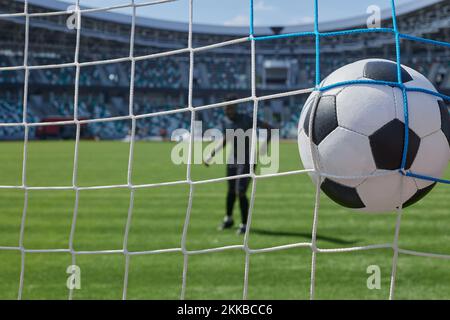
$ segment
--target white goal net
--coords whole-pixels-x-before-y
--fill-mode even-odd
[[[24,279],[27,272],[25,261],[27,253],[52,253],[59,252],[71,254],[72,264],[76,265],[78,257],[83,255],[110,254],[124,255],[125,261],[123,280],[123,299],[127,299],[130,258],[134,256],[166,253],[171,252],[182,253],[184,258],[180,298],[184,299],[186,294],[188,269],[191,256],[231,250],[239,250],[245,252],[245,265],[242,298],[247,299],[248,295],[250,264],[251,257],[255,254],[297,248],[307,248],[311,249],[310,298],[314,300],[315,294],[316,264],[318,254],[360,251],[376,249],[392,250],[393,255],[390,288],[390,299],[394,298],[396,284],[397,264],[399,254],[420,256],[443,259],[450,259],[450,255],[413,251],[400,248],[398,244],[403,210],[398,210],[395,231],[392,242],[363,246],[328,249],[317,247],[317,231],[319,222],[320,186],[316,186],[315,203],[310,241],[257,249],[250,248],[249,237],[252,231],[252,213],[254,208],[256,187],[261,180],[282,176],[314,173],[320,176],[327,176],[318,170],[297,170],[272,174],[257,174],[252,166],[249,174],[205,180],[195,180],[191,179],[194,134],[190,135],[189,159],[185,179],[176,181],[141,185],[133,183],[133,159],[136,137],[136,124],[139,119],[182,113],[190,115],[192,133],[197,113],[203,110],[217,108],[243,103],[251,103],[253,107],[253,123],[251,157],[253,163],[256,153],[257,119],[258,109],[262,101],[310,93],[317,89],[321,81],[320,66],[320,39],[350,33],[373,32],[387,32],[395,35],[397,43],[397,58],[401,58],[399,42],[401,37],[407,37],[398,31],[395,20],[395,4],[392,0],[393,28],[387,29],[355,30],[321,33],[318,24],[319,0],[313,0],[315,7],[315,16],[314,31],[289,35],[255,36],[253,25],[253,0],[248,0],[251,10],[249,35],[244,37],[201,47],[193,47],[193,24],[194,0],[189,0],[188,44],[185,48],[142,56],[137,56],[134,51],[137,7],[152,6],[177,0],[157,0],[148,2],[129,0],[120,5],[90,9],[80,7],[80,0],[76,0],[73,8],[76,19],[76,43],[73,62],[50,65],[30,65],[28,59],[29,54],[30,18],[56,15],[68,12],[29,12],[29,2],[24,0],[24,12],[0,14],[0,19],[19,17],[25,18],[25,40],[23,58],[23,64],[19,66],[1,66],[0,71],[24,70],[23,121],[15,123],[0,122],[0,127],[22,127],[24,131],[22,181],[20,185],[1,185],[0,189],[15,189],[24,190],[25,202],[22,215],[19,242],[17,246],[9,247],[0,247],[2,251],[10,250],[21,252],[21,266],[18,299],[22,298],[25,284]],[[33,122],[28,119],[28,96],[31,71],[39,69],[56,69],[66,67],[75,67],[74,107],[73,120],[63,120],[51,123],[51,125],[76,126],[75,148],[73,162],[72,184],[65,186],[30,186],[27,177],[29,134],[33,128],[50,125],[46,122]],[[251,178],[251,194],[247,228],[242,244],[218,247],[201,250],[187,250],[187,237],[196,186],[246,177]],[[136,190],[144,188],[155,188],[171,185],[189,185],[189,199],[185,217],[181,242],[178,248],[143,251],[130,251],[127,247],[134,207],[134,199]],[[315,87],[262,96],[257,96],[256,61],[256,42],[290,36],[293,37],[312,36],[316,38],[316,72]],[[83,125],[94,123],[102,123],[119,120],[129,120],[131,125],[127,178],[127,184],[91,186],[79,186],[78,179],[80,133]],[[194,85],[195,55],[208,50],[234,45],[243,43],[251,43],[251,95],[236,100],[198,106],[194,106],[193,99]],[[123,249],[117,250],[77,251],[74,246],[74,238],[80,201],[80,191],[87,190],[112,189],[119,188],[129,190],[130,198],[127,221],[123,238]],[[165,110],[143,114],[135,114],[133,106],[136,62],[177,55],[182,53],[189,55],[189,77],[188,106],[174,110]],[[31,190],[74,190],[75,198],[69,244],[67,248],[51,249],[29,249],[24,245],[25,227],[27,219],[27,206],[29,194]],[[80,68],[121,62],[129,62],[131,66],[129,97],[129,109],[127,115],[93,119],[83,119],[79,114]],[[87,13],[107,11],[122,8],[131,8],[132,16],[129,56],[113,59],[84,62],[79,62],[80,34],[83,28],[81,17]],[[430,44],[449,47],[448,43],[427,40]],[[69,299],[73,298],[73,289],[69,289]],[[408,37],[419,42],[419,38]],[[440,95],[448,101],[448,96]]]

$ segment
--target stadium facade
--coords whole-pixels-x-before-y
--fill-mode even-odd
[[[0,123],[22,123],[23,97],[25,77],[24,62],[33,67],[29,72],[27,108],[27,122],[69,120],[73,118],[76,75],[74,62],[77,30],[67,25],[73,15],[67,11],[68,4],[59,1],[29,0],[28,11],[32,13],[53,12],[50,16],[32,15],[29,19],[29,45],[25,51],[26,17],[20,13],[24,11],[24,1],[0,0],[0,28],[9,31],[0,33]],[[78,62],[82,63],[79,76],[78,99],[78,116],[82,119],[92,119],[118,117],[129,114],[131,66],[130,54],[131,16],[111,11],[93,11],[82,13]],[[136,60],[132,106],[135,114],[145,114],[157,111],[184,107],[188,104],[189,54],[185,49],[188,44],[188,25],[184,23],[137,17],[134,33],[134,57],[143,57]],[[315,37],[281,38],[256,42],[256,72],[257,94],[261,95],[312,87],[315,79]],[[231,93],[240,97],[251,96],[251,66],[250,43],[246,41],[228,46],[201,51],[195,54],[193,81],[193,106],[222,102]],[[343,65],[367,57],[395,59],[395,43],[393,34],[377,33],[362,33],[321,38],[321,78]],[[402,33],[446,42],[450,42],[450,0],[417,0],[397,8],[398,27]],[[444,46],[433,45],[407,40],[401,40],[402,62],[425,74],[442,93],[450,93],[450,49]],[[264,101],[260,109],[260,117],[281,128],[281,135],[287,138],[295,136],[298,118],[305,95]],[[248,36],[248,28],[193,24],[193,47],[201,47]],[[190,115],[186,113],[175,113],[171,115],[150,118],[137,124],[138,137],[167,136],[173,129],[190,125]],[[89,124],[83,131],[83,136],[117,140],[127,135],[130,123],[125,120]],[[367,15],[320,24],[320,31],[333,31],[366,27]],[[30,138],[73,137],[73,126],[43,128],[36,125],[30,132]],[[314,30],[312,24],[283,27],[256,27],[255,35],[270,35]],[[205,123],[204,128],[220,125],[223,112],[219,107],[198,112],[197,116]],[[0,139],[23,139],[23,126],[0,126]],[[391,10],[382,11],[381,27],[392,28]],[[150,55],[178,50],[178,54],[156,57]]]

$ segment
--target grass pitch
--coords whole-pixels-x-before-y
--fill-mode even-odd
[[[307,175],[293,175],[258,180],[249,247],[256,249],[310,241],[311,235],[314,198],[314,188]],[[316,299],[388,299],[393,250],[387,249],[346,253],[321,253],[317,255]],[[188,200],[189,186],[181,185],[136,189],[128,247],[129,252],[180,247],[181,238]],[[81,191],[74,241],[75,250],[107,250],[122,249],[131,190],[119,188]],[[250,255],[249,299],[308,299],[310,282],[311,250],[306,247]],[[370,215],[354,212],[338,206],[322,195],[318,222],[318,247],[323,248],[336,248],[393,242],[396,218],[394,214]],[[75,201],[75,192],[71,190],[30,190],[23,242],[26,249],[67,249]],[[406,209],[402,219],[399,246],[405,249],[445,254],[450,254],[450,186],[438,185],[429,196],[411,208]],[[190,256],[186,292],[187,299],[241,299],[243,290],[245,254],[241,249]],[[181,252],[131,256],[127,299],[178,299],[181,291],[183,260]],[[241,244],[244,238],[231,231],[220,232],[216,229],[224,216],[226,181],[196,185],[187,239],[188,250],[194,250]],[[450,299],[450,261],[410,256],[401,254],[398,261],[396,299]],[[78,185],[85,186],[125,184],[127,180],[128,143],[81,141],[79,152]],[[66,268],[71,264],[71,255],[67,253],[25,253],[23,299],[68,299]],[[120,299],[122,295],[125,258],[121,253],[95,255],[77,255],[76,262],[81,269],[81,289],[74,292],[74,299]],[[29,143],[26,175],[28,186],[70,186],[72,181],[74,142],[33,142]],[[134,184],[147,184],[186,179],[186,166],[175,166],[170,162],[171,143],[136,142],[132,178]],[[24,203],[24,190],[0,189],[0,247],[18,247]],[[13,250],[0,250],[0,299],[17,299],[21,266],[21,253]],[[21,185],[22,142],[0,142],[0,185]],[[285,142],[280,147],[280,172],[300,169],[297,144]],[[195,164],[192,169],[192,180],[200,180],[225,176],[225,167],[218,165],[208,168]],[[378,265],[381,270],[381,290],[369,290],[366,285],[368,275],[365,271],[369,265]],[[235,219],[239,222],[239,211],[236,203]]]

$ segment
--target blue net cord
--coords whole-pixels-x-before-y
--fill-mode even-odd
[[[315,37],[316,69],[315,89],[322,92],[338,87],[343,86],[363,84],[386,85],[398,88],[402,90],[405,127],[404,137],[404,141],[400,173],[406,176],[423,180],[446,184],[450,184],[450,180],[442,179],[414,173],[405,169],[407,160],[407,154],[409,143],[409,118],[408,97],[407,92],[420,92],[438,97],[446,101],[450,101],[450,96],[441,93],[418,87],[407,87],[402,83],[401,64],[401,39],[450,48],[450,43],[436,40],[413,36],[401,33],[398,28],[396,10],[395,0],[391,0],[392,22],[392,28],[378,28],[364,29],[360,28],[328,32],[320,32],[318,20],[319,14],[319,0],[314,0],[314,31],[272,35],[254,36],[254,0],[250,0],[250,31],[249,40],[259,41],[268,40],[297,37]],[[398,82],[393,82],[374,80],[357,80],[345,81],[327,86],[320,87],[321,78],[320,59],[320,38],[356,34],[362,33],[390,33],[394,35],[395,39],[397,74]]]
[[[450,184],[450,181],[445,179],[442,179],[431,177],[424,175],[417,174],[409,171],[405,172],[401,171],[402,174],[406,176],[423,180],[436,182],[446,184]]]
[[[316,54],[316,78],[315,80],[316,88],[318,88],[320,84],[321,79],[320,72],[320,42],[319,19],[319,11],[318,0],[314,0],[314,24],[315,42],[316,46],[315,50]]]

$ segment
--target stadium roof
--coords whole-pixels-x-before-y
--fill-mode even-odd
[[[137,16],[136,19],[136,24],[142,27],[154,28],[159,29],[186,32],[188,28],[187,23],[170,21]],[[201,24],[194,24],[193,31],[197,33],[227,35],[248,35],[249,31],[249,27],[239,27]],[[367,16],[363,15],[344,19],[320,23],[320,27],[322,31],[345,29],[366,24]],[[129,15],[113,12],[107,12],[100,10],[93,10],[83,14],[92,18],[119,23],[129,24]],[[411,0],[411,2],[396,6],[397,16],[406,14],[445,0]],[[56,0],[28,0],[29,4],[47,8],[53,11],[66,11],[70,4]],[[314,29],[312,23],[307,24],[293,25],[282,27],[283,33],[310,31]],[[255,27],[255,34],[274,34],[274,26],[267,26],[265,27]],[[382,9],[381,15],[383,20],[391,19],[391,8]],[[90,9],[87,7],[81,7],[81,9]],[[24,2],[24,0],[18,0],[16,1]]]

